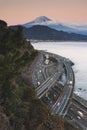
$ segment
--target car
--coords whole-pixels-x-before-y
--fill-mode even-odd
[[[39,80],[37,83],[38,87],[40,84]]]
[[[68,85],[72,85],[74,83],[70,80],[68,81],[67,82]]]
[[[80,111],[78,111],[79,116],[82,117],[83,117],[83,113]]]
[[[79,119],[81,119],[81,117],[79,116],[76,117]]]
[[[58,106],[61,104],[58,102],[57,105]]]

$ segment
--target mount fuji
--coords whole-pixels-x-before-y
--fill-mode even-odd
[[[54,29],[58,31],[62,31],[70,33],[75,33],[80,34],[87,35],[87,24],[83,25],[77,24],[70,24],[72,25],[62,23],[51,19],[45,16],[41,16],[39,17],[38,17],[32,21],[29,22],[22,25],[23,27],[28,28],[29,28],[36,25],[43,25],[48,27],[52,29]]]

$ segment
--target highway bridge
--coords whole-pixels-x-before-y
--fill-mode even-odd
[[[67,114],[65,116],[66,120],[67,120],[77,128],[81,129],[82,130],[87,130],[87,107],[86,103],[83,103],[87,101],[82,101],[84,102],[80,101],[84,99],[76,98],[74,98],[78,96],[74,95],[72,98],[72,100],[69,105],[67,112]]]
[[[38,98],[39,98],[45,102],[49,107],[52,114],[58,114],[60,115],[77,128],[83,130],[87,130],[87,105],[86,105],[82,103],[73,96],[73,93],[75,81],[74,73],[72,67],[72,62],[68,59],[64,57],[62,57],[58,55],[53,54],[48,52],[40,51],[39,57],[35,68],[33,73],[32,78],[36,91]],[[66,79],[65,82],[60,85],[61,81],[61,78],[64,74]],[[47,57],[47,64],[46,61],[46,55]],[[51,60],[52,58],[56,60]]]

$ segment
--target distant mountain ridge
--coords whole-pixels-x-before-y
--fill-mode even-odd
[[[87,36],[73,33],[69,33],[62,31],[58,31],[54,29],[52,29],[46,26],[40,25],[37,25],[33,26],[29,28],[24,28],[23,31],[24,34],[27,39],[34,40],[46,40],[61,41],[87,41]]]
[[[77,25],[73,24],[75,25],[71,25],[65,24],[57,21],[51,20],[53,19],[48,18],[45,16],[42,16],[38,17],[34,20],[29,22],[22,25],[24,27],[29,28],[35,25],[43,25],[49,27],[58,31],[64,31],[70,33],[75,33],[80,34],[87,35],[87,24],[83,25],[78,25],[80,24]]]

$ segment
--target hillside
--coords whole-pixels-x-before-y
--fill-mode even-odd
[[[32,65],[37,58],[38,56],[38,51],[36,51],[30,43],[31,42],[27,42],[23,36],[22,31],[22,29],[19,25],[17,30],[11,30],[13,29],[7,27],[7,23],[1,20],[0,21],[0,130],[71,130],[75,129],[70,125],[66,123],[64,123],[63,119],[57,115],[58,116],[52,116],[49,111],[48,107],[40,100],[38,98],[36,95],[33,85],[30,78],[31,78],[30,71],[29,74],[30,76],[28,80],[23,76],[29,69],[31,70]]]

